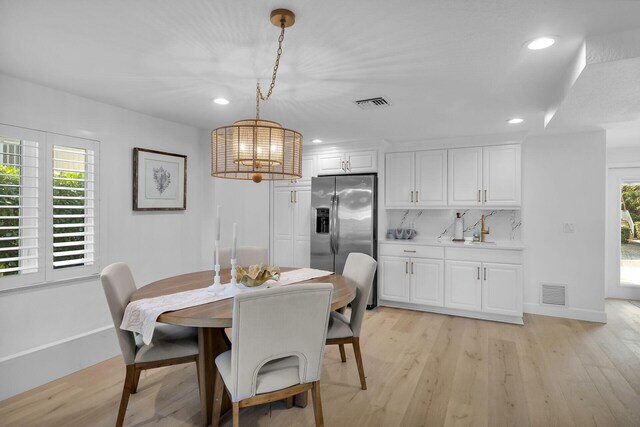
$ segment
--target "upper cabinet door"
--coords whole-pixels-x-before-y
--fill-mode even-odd
[[[310,186],[312,177],[316,176],[316,160],[314,156],[303,156],[302,161],[302,176],[296,183],[300,185]]]
[[[415,153],[415,192],[414,199],[416,206],[447,206],[447,150],[431,150],[429,151],[419,151]]]
[[[318,166],[317,171],[318,175],[338,174],[345,173],[346,166],[346,162],[343,153],[331,153],[329,154],[322,154],[318,155]]]
[[[448,150],[448,204],[452,206],[472,206],[481,205],[482,175],[482,148],[479,147]]]
[[[415,201],[414,186],[414,152],[403,152],[401,153],[388,153],[385,157],[385,207],[405,207],[414,205]]]
[[[273,181],[275,187],[282,187],[295,185],[298,186],[311,186],[311,177],[317,176],[316,169],[316,160],[315,156],[302,156],[302,177],[297,180],[277,180]]]
[[[345,157],[346,161],[345,165],[347,173],[360,173],[373,172],[377,171],[377,151],[363,151],[359,152],[348,152]]]
[[[519,144],[512,145],[492,146],[483,148],[483,183],[484,187],[482,197],[484,205],[489,206],[519,206],[521,203],[521,148]]]

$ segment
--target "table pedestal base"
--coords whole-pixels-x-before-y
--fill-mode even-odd
[[[220,354],[228,350],[229,346],[223,336],[225,332],[223,328],[198,328],[198,336],[199,354],[198,358],[199,378],[199,386],[201,406],[201,412],[203,423],[207,426],[212,423],[213,407],[214,386],[217,370],[215,363],[215,358]],[[231,402],[227,394],[223,392],[222,413],[224,413],[231,409]]]

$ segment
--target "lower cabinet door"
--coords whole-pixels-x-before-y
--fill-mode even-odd
[[[482,268],[483,288],[482,303],[482,308],[483,312],[505,315],[509,315],[522,316],[522,267],[518,265],[501,264],[491,263],[483,263]]]
[[[445,294],[444,303],[445,307],[474,311],[482,311],[482,293],[481,266],[481,262],[453,261],[445,261]]]
[[[378,297],[385,300],[403,302],[409,302],[409,262],[409,258],[382,256],[379,259],[381,283]]]
[[[443,307],[444,301],[444,261],[433,259],[417,259],[412,258],[410,261],[410,273],[411,277],[410,284],[410,299],[412,303]]]

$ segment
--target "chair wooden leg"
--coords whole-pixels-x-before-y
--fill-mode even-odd
[[[239,418],[239,402],[234,402],[233,401],[232,406],[232,407],[233,427],[240,427]]]
[[[222,403],[223,396],[224,392],[224,383],[222,377],[218,371],[215,379],[214,392],[213,399],[214,397],[213,406],[212,422],[211,427],[218,427],[220,422]]]
[[[315,423],[316,427],[324,427],[323,416],[321,399],[320,388],[320,381],[313,382],[312,394],[313,406],[315,419]]]
[[[342,363],[345,363],[346,361],[346,357],[345,348],[344,344],[339,344],[339,347],[340,355]]]
[[[359,337],[353,337],[353,347],[357,365],[360,379],[361,385],[362,390],[366,390],[367,388],[364,370],[361,352],[359,342]]]
[[[132,394],[138,393],[137,392],[137,390],[140,377],[142,370],[136,369],[134,371],[134,376],[132,384],[131,393]]]
[[[124,422],[125,415],[129,399],[133,385],[135,380],[136,370],[134,365],[126,365],[126,375],[124,383],[116,424],[116,427],[122,427]]]

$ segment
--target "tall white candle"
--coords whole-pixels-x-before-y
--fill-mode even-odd
[[[215,239],[213,240],[220,241],[221,225],[220,207],[218,204],[217,208],[217,212],[216,214],[217,218],[215,234]]]
[[[233,223],[233,236],[231,252],[231,259],[236,259],[236,255],[237,237],[237,223]]]
[[[215,261],[214,259],[215,264],[213,265],[219,265],[219,242],[217,239],[215,242],[215,257],[214,255]]]

